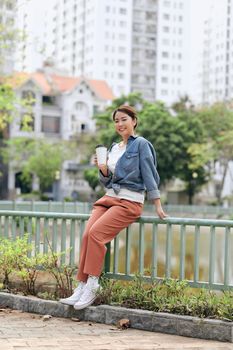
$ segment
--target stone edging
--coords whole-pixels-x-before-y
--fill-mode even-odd
[[[83,310],[77,311],[70,307],[55,301],[45,300],[34,297],[28,297],[0,292],[0,303],[1,307],[5,307],[43,315],[48,314],[55,317],[63,317],[67,318],[76,317],[81,320],[109,324],[115,324],[121,319],[126,318],[130,320],[131,328],[137,329],[171,334],[196,338],[216,340],[220,341],[233,343],[233,322],[226,322],[218,320],[204,319],[188,316],[183,316],[165,313],[160,313],[143,310],[129,309],[121,307],[116,307],[107,305],[93,306],[87,308]]]

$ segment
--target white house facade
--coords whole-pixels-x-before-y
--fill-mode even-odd
[[[22,131],[22,116],[25,112],[22,106],[18,116],[10,126],[9,134],[9,138],[22,137],[45,138],[53,142],[60,140],[69,140],[73,139],[77,140],[77,145],[80,136],[87,133],[92,135],[95,131],[95,121],[93,117],[96,113],[101,111],[110,103],[113,98],[112,91],[104,81],[92,80],[84,78],[71,78],[43,72],[38,72],[30,74],[18,74],[20,83],[14,88],[19,98],[24,98],[30,95],[34,100],[31,112],[32,119],[30,131]],[[77,194],[90,193],[90,189],[87,183],[82,179],[80,162],[84,159],[85,155],[80,149],[78,144],[77,152],[75,159],[65,161],[56,180],[59,180],[59,199],[77,196]],[[19,182],[20,169],[14,166],[13,161],[9,165],[8,183],[9,197],[13,198],[20,193],[20,188],[16,188]],[[34,175],[31,189],[35,191],[40,187],[38,181]]]

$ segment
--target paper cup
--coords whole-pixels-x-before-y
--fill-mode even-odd
[[[107,163],[107,148],[103,145],[97,145],[96,148],[96,152],[98,165],[106,165]]]

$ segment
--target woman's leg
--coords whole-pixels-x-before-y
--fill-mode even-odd
[[[79,281],[78,287],[75,289],[73,294],[69,297],[60,299],[60,302],[65,304],[68,305],[74,305],[78,302],[80,298],[83,293],[88,278],[88,274],[83,273],[83,267],[85,263],[87,246],[89,231],[93,224],[98,220],[101,215],[103,215],[108,208],[102,205],[101,204],[101,199],[95,203],[93,207],[92,213],[87,223],[84,233],[81,245],[80,257],[80,261],[78,271],[77,278]],[[96,287],[98,284],[98,279],[93,281],[96,282]]]
[[[99,200],[94,204],[92,212],[90,217],[88,221],[83,235],[81,246],[80,254],[78,271],[77,278],[79,281],[86,282],[88,277],[88,274],[84,273],[84,271],[83,270],[86,258],[86,254],[88,239],[90,229],[93,225],[108,209],[108,208],[102,205],[101,204],[101,199]]]
[[[82,266],[82,270],[86,277],[88,275],[99,276],[101,273],[103,264],[106,251],[105,244],[109,242],[123,229],[127,227],[137,219],[141,215],[142,209],[142,204],[122,199],[112,197],[108,197],[107,201],[108,203],[109,209],[104,212],[94,223],[92,220],[92,224],[89,228],[88,238],[86,242],[85,251],[85,262]]]
[[[98,277],[101,273],[106,250],[105,244],[113,239],[120,231],[138,218],[141,214],[142,208],[142,204],[107,196],[105,196],[102,200],[108,208],[89,228],[86,242],[85,255],[85,260],[82,272],[87,276],[89,275],[86,285],[80,298],[74,305],[74,308],[78,310],[82,309],[92,304],[96,298],[96,292],[99,286],[98,283]]]

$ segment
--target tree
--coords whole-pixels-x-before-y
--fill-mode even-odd
[[[177,113],[181,113],[190,110],[194,110],[194,106],[191,100],[188,95],[185,95],[181,97],[180,98],[177,102],[173,103],[172,108],[172,110],[176,112]]]
[[[63,162],[67,159],[71,159],[74,155],[75,150],[72,144],[64,142],[58,142],[52,143],[44,139],[39,139],[25,138],[16,138],[5,141],[6,147],[1,151],[5,162],[7,163],[11,160],[13,168],[22,170],[22,179],[26,182],[30,180],[31,174],[35,174],[39,179],[41,192],[52,184],[55,179],[56,172],[60,170]]]
[[[97,125],[99,125],[98,134],[97,138],[99,142],[108,145],[117,140],[111,116],[113,110],[127,101],[128,103],[137,107],[140,106],[140,111],[138,111],[138,124],[137,133],[146,138],[152,143],[156,151],[158,163],[158,169],[161,180],[161,185],[170,180],[178,177],[186,183],[187,192],[189,196],[189,201],[191,204],[194,193],[199,189],[201,185],[207,181],[207,174],[203,165],[195,168],[195,173],[192,167],[193,157],[189,150],[190,146],[194,143],[199,143],[203,142],[203,127],[201,122],[197,117],[193,108],[189,108],[186,106],[180,107],[178,115],[174,116],[170,113],[169,109],[161,102],[150,103],[143,100],[139,94],[131,94],[123,99],[116,99],[112,105],[106,111],[97,117]]]
[[[15,27],[13,18],[5,21],[6,16],[2,16],[2,19],[0,23],[0,132],[5,129],[8,123],[12,121],[12,112],[15,108],[15,104],[16,98],[12,86],[8,83],[8,79],[4,77],[4,64],[7,56],[6,53],[12,53],[13,50],[17,42],[24,40],[24,36],[22,32]],[[15,13],[17,5],[17,1],[13,0],[1,0],[1,7],[4,9],[9,9]]]
[[[94,192],[96,188],[100,183],[99,181],[98,170],[96,167],[91,169],[86,169],[84,172],[84,178],[88,183],[90,187],[91,187]]]
[[[209,168],[205,166],[206,164],[196,162],[194,155],[191,151],[195,145],[202,145],[204,141],[204,134],[203,125],[196,112],[194,109],[188,109],[179,113],[176,118],[181,122],[182,126],[181,130],[183,142],[180,146],[182,150],[182,158],[180,162],[180,169],[178,175],[179,178],[185,182],[188,196],[189,200],[189,204],[192,204],[195,193],[199,191],[202,186],[209,180]]]
[[[221,103],[217,103],[212,106],[203,108],[198,112],[198,116],[201,121],[203,125],[205,137],[204,142],[205,143],[204,147],[212,152],[208,152],[205,157],[209,156],[206,160],[206,166],[208,164],[213,175],[215,171],[215,166],[216,162],[221,166],[222,170],[221,172],[222,176],[221,180],[216,185],[216,196],[219,204],[221,204],[222,198],[222,192],[227,172],[229,166],[229,162],[233,160],[233,116],[233,112],[230,106],[226,104]],[[200,159],[200,155],[203,149],[199,148],[200,149],[196,149],[196,158]]]

